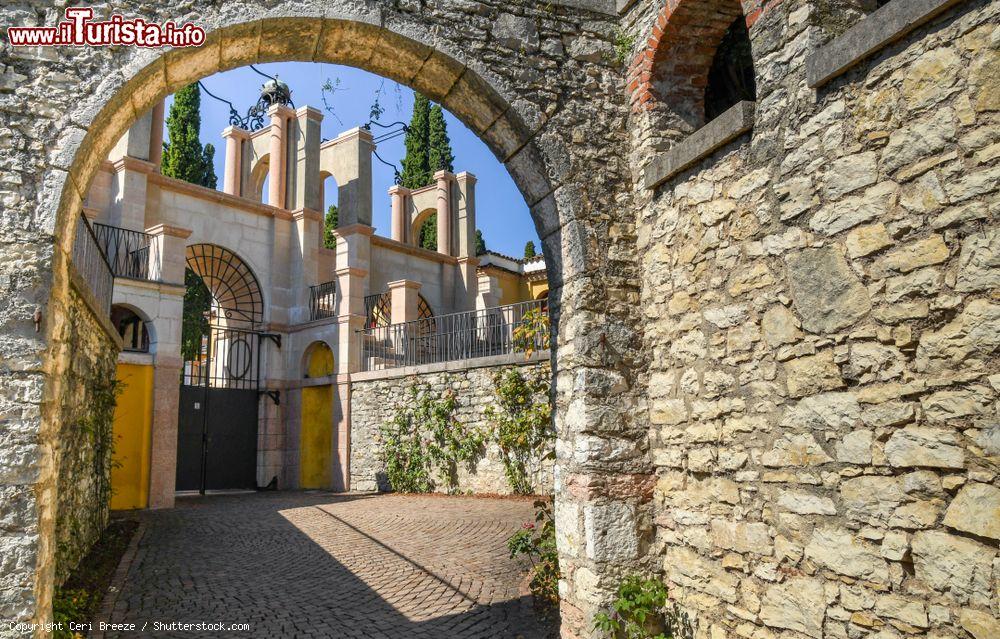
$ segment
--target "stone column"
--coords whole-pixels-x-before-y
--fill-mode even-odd
[[[474,257],[476,253],[476,224],[475,201],[475,187],[477,180],[476,176],[468,172],[460,172],[455,177],[457,196],[453,198],[454,233],[457,238],[456,246],[457,250],[456,255],[460,257]]]
[[[404,243],[407,241],[408,230],[407,215],[408,201],[411,191],[405,187],[399,185],[395,185],[389,188],[388,192],[391,198],[392,205],[391,220],[391,239]]]
[[[290,305],[290,322],[295,323],[308,321],[308,287],[318,283],[319,259],[319,248],[323,225],[323,215],[319,211],[306,208],[293,211],[293,232],[292,253],[289,257],[289,270],[292,287]]]
[[[148,258],[149,262],[148,271],[151,279],[168,283],[183,284],[186,265],[186,240],[191,234],[192,230],[162,224],[147,228],[145,232],[153,236]]]
[[[268,178],[269,183],[268,204],[278,208],[286,208],[287,166],[287,156],[288,152],[287,139],[287,123],[294,113],[290,108],[282,105],[274,105],[267,110],[271,119],[270,132]]]
[[[149,143],[149,161],[157,167],[161,166],[163,147],[164,105],[164,100],[160,100],[153,108],[151,112],[151,125]]]
[[[182,363],[180,357],[163,357],[157,356],[154,363],[153,384],[153,414],[151,428],[149,508],[173,508],[176,483],[178,411],[180,381]]]
[[[422,283],[410,280],[398,280],[388,283],[389,292],[391,297],[391,324],[398,324],[404,323],[418,318],[419,291]]]
[[[236,196],[242,196],[243,172],[243,142],[249,138],[249,133],[242,129],[231,126],[222,131],[222,136],[226,141],[226,159],[224,172],[223,191],[228,194]]]
[[[346,226],[354,224],[371,225],[372,219],[372,174],[371,159],[374,146],[371,132],[360,128],[354,128],[339,135],[336,139],[338,166],[334,173],[338,183],[339,225]]]
[[[455,176],[447,171],[438,171],[434,175],[437,185],[437,252],[446,255],[451,255],[452,208],[452,198],[451,187]]]
[[[287,198],[289,207],[294,210],[305,208],[319,211],[323,209],[322,184],[320,177],[320,154],[322,113],[313,107],[303,106],[295,111],[291,129],[287,131],[286,136],[293,160],[287,172]]]

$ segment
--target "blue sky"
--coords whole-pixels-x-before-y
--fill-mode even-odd
[[[379,120],[385,123],[397,121],[409,122],[413,99],[413,90],[389,80],[352,67],[313,63],[273,63],[256,65],[263,72],[278,76],[290,86],[295,107],[310,105],[323,111],[322,135],[332,140],[338,133],[367,123],[372,102],[381,86],[380,102],[385,111]],[[540,248],[535,228],[523,198],[503,166],[481,140],[446,110],[448,130],[455,156],[455,172],[468,171],[477,176],[477,226],[483,233],[489,249],[517,257],[522,257],[525,243],[531,239]],[[258,98],[261,85],[266,79],[246,67],[206,77],[202,82],[209,91],[232,102],[242,115]],[[219,134],[229,123],[229,107],[203,93],[201,107],[201,139],[203,143],[211,142],[216,147],[215,164],[221,189],[224,160],[224,145]],[[387,190],[393,183],[393,169],[373,160],[373,223],[379,235],[389,235],[390,202]],[[399,166],[404,153],[403,136],[380,144],[376,150],[382,158]],[[336,117],[324,108],[321,88],[328,78],[333,84],[339,79],[339,86],[332,98],[327,92],[327,101],[334,110]],[[335,190],[327,189],[329,203],[335,200]],[[373,133],[378,136],[378,128],[373,126]],[[168,111],[172,100],[167,98]]]

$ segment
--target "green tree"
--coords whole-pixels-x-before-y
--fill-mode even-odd
[[[429,117],[429,165],[432,172],[443,170],[450,172],[454,172],[454,157],[443,112],[443,108],[436,104],[430,108]]]
[[[487,253],[487,246],[482,234],[481,230],[477,229],[476,232],[475,246],[476,248],[476,256],[481,255]]]
[[[402,161],[401,185],[409,189],[418,189],[430,184],[433,178],[433,172],[430,165],[430,121],[430,107],[429,100],[419,92],[415,92],[413,111],[409,127],[404,140],[406,154]]]
[[[422,225],[419,231],[418,246],[433,251],[437,251],[437,213],[432,213]]]
[[[533,241],[528,241],[525,246],[524,253],[524,259],[530,259],[536,257],[537,254],[535,245]]]
[[[196,83],[182,88],[176,94],[166,121],[168,141],[164,146],[160,170],[164,175],[214,189],[217,185],[217,179],[214,169],[214,146],[210,144],[202,145],[200,141],[200,89]],[[209,322],[207,316],[211,304],[212,296],[201,278],[190,269],[185,269],[185,293],[183,306],[181,346],[183,358],[188,361],[195,360],[200,356],[202,336],[207,334]]]
[[[440,105],[431,105],[428,99],[420,93],[415,93],[413,112],[405,141],[406,154],[402,162],[401,185],[410,189],[418,189],[429,185],[434,181],[433,174],[439,170],[454,171],[454,155],[448,134],[443,109]],[[437,221],[436,214],[431,214],[418,231],[417,245],[428,250],[437,250]]]
[[[332,249],[336,249],[336,238],[333,232],[338,226],[339,213],[337,205],[331,203],[326,214],[324,224],[324,238],[323,243],[325,248]]]
[[[208,334],[209,322],[207,316],[211,303],[211,295],[203,281],[192,269],[185,269],[185,284],[186,288],[183,305],[181,346],[183,359],[188,362],[197,360],[201,350],[202,336]]]
[[[181,89],[174,96],[174,100],[166,121],[168,140],[165,144],[161,164],[161,171],[163,175],[215,189],[217,182],[213,161],[215,148],[210,144],[203,146],[200,141],[200,90],[196,82]]]

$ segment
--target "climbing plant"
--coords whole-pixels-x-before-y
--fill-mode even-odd
[[[548,458],[552,455],[552,445],[555,435],[551,420],[551,407],[549,403],[549,383],[547,370],[539,369],[527,376],[515,367],[493,374],[496,403],[487,407],[485,411],[486,418],[494,427],[491,434],[499,449],[507,481],[512,491],[518,494],[531,494],[533,490],[529,472],[529,468],[533,461]]]
[[[436,487],[445,487],[450,493],[457,488],[457,472],[460,464],[473,463],[482,456],[486,436],[481,430],[468,427],[457,420],[454,415],[457,404],[455,392],[449,389],[437,394],[429,385],[415,384],[409,388],[409,400],[397,409],[392,419],[381,426],[382,453],[388,479],[393,490],[400,492],[429,492]]]

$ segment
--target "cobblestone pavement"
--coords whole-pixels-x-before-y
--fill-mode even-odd
[[[318,493],[270,493],[182,498],[175,509],[140,513],[147,526],[110,619],[113,623],[147,623],[147,633],[156,621],[250,623],[250,633],[160,632],[159,636],[216,636],[374,638],[539,638],[549,636],[549,630],[536,616],[522,586],[525,567],[509,558],[504,541],[534,514],[530,501],[378,495],[338,495]]]

